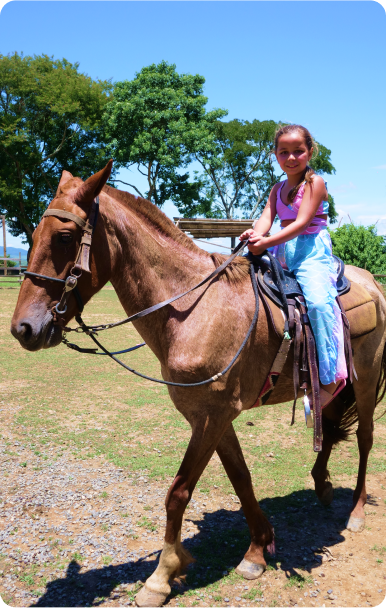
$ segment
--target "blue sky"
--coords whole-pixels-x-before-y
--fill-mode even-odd
[[[219,107],[228,109],[228,119],[270,119],[301,123],[308,127],[318,141],[331,149],[336,175],[328,177],[329,190],[334,195],[337,208],[348,222],[348,213],[354,222],[367,225],[378,220],[379,232],[386,234],[386,160],[384,111],[386,94],[386,17],[384,8],[377,2],[272,1],[224,2],[211,2],[124,2],[59,2],[12,1],[4,6],[0,15],[0,53],[22,52],[26,55],[42,53],[80,63],[80,70],[95,78],[118,80],[131,79],[142,67],[165,59],[176,64],[178,72],[200,73],[206,78],[205,93],[208,98],[208,109]],[[170,216],[174,215],[172,204],[165,209]],[[16,245],[18,241],[10,236],[8,245]]]

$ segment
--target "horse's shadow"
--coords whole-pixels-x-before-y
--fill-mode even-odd
[[[287,578],[296,575],[303,576],[321,565],[323,553],[330,560],[339,550],[338,545],[346,539],[341,535],[352,503],[352,490],[338,487],[335,491],[334,501],[330,507],[320,506],[312,490],[297,491],[288,496],[263,499],[260,504],[274,526],[276,542],[276,557],[267,556],[268,567],[285,570]],[[221,580],[238,565],[247,549],[250,539],[247,525],[241,509],[237,512],[221,509],[213,513],[206,513],[197,520],[193,509],[189,509],[185,518],[185,526],[192,521],[200,530],[192,537],[184,540],[184,545],[197,560],[188,569],[186,576],[173,585],[172,596],[178,595],[190,589],[201,588]],[[89,570],[83,573],[79,564],[73,560],[68,566],[66,577],[49,582],[44,593],[32,606],[68,606],[97,605],[109,597],[123,600],[124,595],[127,602],[134,598],[137,589],[126,591],[116,588],[122,584],[143,583],[158,564],[159,550],[144,556],[135,562]]]

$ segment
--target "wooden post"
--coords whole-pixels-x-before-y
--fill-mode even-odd
[[[3,246],[4,266],[4,276],[7,276],[7,266],[6,255],[7,257],[6,250],[6,230],[5,219],[5,215],[2,216],[3,234]]]

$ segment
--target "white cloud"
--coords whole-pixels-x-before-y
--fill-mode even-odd
[[[346,213],[351,211],[354,209],[358,209],[368,206],[362,203],[357,203],[359,204],[347,204],[341,207],[341,209],[342,213]]]
[[[386,220],[386,215],[378,214],[374,214],[370,215],[366,215],[358,216],[358,220],[363,223],[366,224],[372,224],[376,222],[381,222]]]
[[[368,215],[364,216],[358,216],[358,222],[363,225],[367,226],[376,224],[376,230],[378,235],[386,235],[386,215],[380,216],[382,215]]]
[[[372,168],[375,169],[386,170],[386,164],[382,165],[380,165]]]
[[[354,190],[358,187],[354,184],[355,183],[350,182],[347,184],[342,184],[332,187],[327,188],[332,195],[340,194],[343,194],[349,191]]]

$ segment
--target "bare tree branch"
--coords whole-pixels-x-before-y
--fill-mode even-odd
[[[123,184],[131,187],[143,198],[145,198],[141,192],[139,191],[137,187],[133,185],[118,179],[113,179],[115,180],[109,180],[109,182],[119,182]]]

